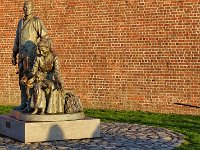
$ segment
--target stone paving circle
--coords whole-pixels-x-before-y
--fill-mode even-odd
[[[184,135],[162,128],[153,127],[144,125],[133,124],[121,123],[101,123],[101,137],[92,139],[73,140],[57,141],[50,142],[32,143],[22,143],[4,136],[0,135],[0,150],[19,150],[23,149],[28,150],[52,150],[56,149],[63,150],[106,150],[104,149],[111,150],[172,150],[176,147],[180,145],[184,142]]]

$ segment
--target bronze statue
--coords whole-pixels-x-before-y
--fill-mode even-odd
[[[25,1],[23,6],[24,16],[19,22],[18,25],[16,32],[16,36],[14,44],[12,59],[12,64],[15,65],[17,64],[17,54],[18,56],[18,62],[19,72],[18,70],[19,77],[19,81],[21,81],[22,77],[29,73],[33,66],[34,60],[38,52],[37,51],[37,45],[41,38],[48,38],[46,29],[42,21],[37,17],[33,16],[33,10],[34,6],[32,2],[30,1]],[[18,107],[14,109],[23,111],[27,106],[28,104],[27,89],[26,85],[19,82],[19,84],[21,92],[21,105]],[[30,94],[29,97],[31,97]]]
[[[71,113],[75,113],[82,112],[83,108],[81,103],[79,97],[77,97],[71,93],[65,93],[64,89],[63,89],[60,75],[58,59],[56,55],[53,52],[51,48],[51,43],[49,39],[42,38],[40,42],[38,44],[38,50],[39,54],[37,55],[33,65],[32,69],[29,74],[28,74],[21,79],[21,82],[25,84],[27,88],[27,89],[32,88],[33,88],[32,94],[30,100],[30,107],[34,109],[35,110],[30,113],[33,114],[52,114]],[[27,94],[26,92],[28,98],[30,95],[28,91]]]
[[[18,64],[19,72],[18,70],[19,78],[19,84],[21,92],[21,105],[15,108],[15,110],[20,111],[24,113],[39,114],[50,114],[71,113],[75,113],[82,112],[83,108],[79,98],[71,93],[65,93],[61,83],[61,79],[59,69],[59,65],[57,56],[53,52],[51,46],[52,45],[48,36],[46,30],[42,21],[38,18],[32,15],[33,11],[33,3],[30,1],[26,1],[23,8],[24,12],[24,18],[19,21],[13,50],[12,62],[15,66],[17,63],[17,54],[18,56]]]
[[[35,109],[32,113],[33,114],[39,113],[38,112],[38,110],[41,109],[40,115],[45,113],[49,114],[62,113],[64,112],[64,99],[65,101],[64,93],[61,82],[59,67],[59,65],[57,57],[53,52],[51,49],[51,44],[49,39],[41,39],[41,40],[38,45],[38,49],[40,54],[38,54],[34,62],[34,64],[29,76],[29,81],[33,82],[33,93],[31,99],[31,103],[30,107]]]

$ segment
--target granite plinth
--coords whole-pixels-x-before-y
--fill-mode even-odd
[[[80,139],[91,138],[100,137],[100,120],[98,119],[90,118],[86,118],[79,120],[66,121],[44,122],[27,122],[21,121],[7,115],[0,115],[0,134],[4,135],[22,142],[27,143],[35,142],[50,141],[58,140],[75,139]]]
[[[17,111],[12,111],[9,115],[12,117],[16,118],[15,119],[27,122],[50,122],[61,121],[74,120],[83,119],[85,117],[84,112],[69,114],[59,114],[55,115],[57,114],[49,115],[35,115],[27,114]]]

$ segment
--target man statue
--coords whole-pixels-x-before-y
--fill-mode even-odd
[[[33,66],[34,60],[38,52],[37,51],[37,45],[41,38],[48,38],[47,33],[47,32],[43,23],[38,17],[33,16],[33,10],[34,6],[32,1],[25,1],[23,6],[24,16],[19,22],[18,25],[16,32],[16,36],[14,44],[12,59],[12,65],[16,65],[18,61],[19,84],[21,92],[21,105],[15,108],[17,110],[23,111],[28,106],[29,102],[29,97],[27,96],[26,85],[21,82],[20,82],[22,78],[23,77],[27,74],[29,74]],[[18,60],[17,59],[17,54],[18,56]]]

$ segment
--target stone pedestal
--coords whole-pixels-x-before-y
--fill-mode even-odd
[[[17,140],[25,143],[36,142],[48,141],[59,140],[74,139],[78,139],[91,138],[100,137],[100,119],[86,118],[80,120],[62,121],[54,121],[46,122],[48,121],[38,122],[29,122],[21,121],[7,115],[0,115],[0,134],[4,135]]]
[[[20,111],[13,111],[8,115],[12,117],[13,117],[18,120],[26,122],[53,122],[64,121],[79,120],[85,118],[84,112],[75,113],[69,114],[60,114],[44,115],[34,115],[18,112]]]

